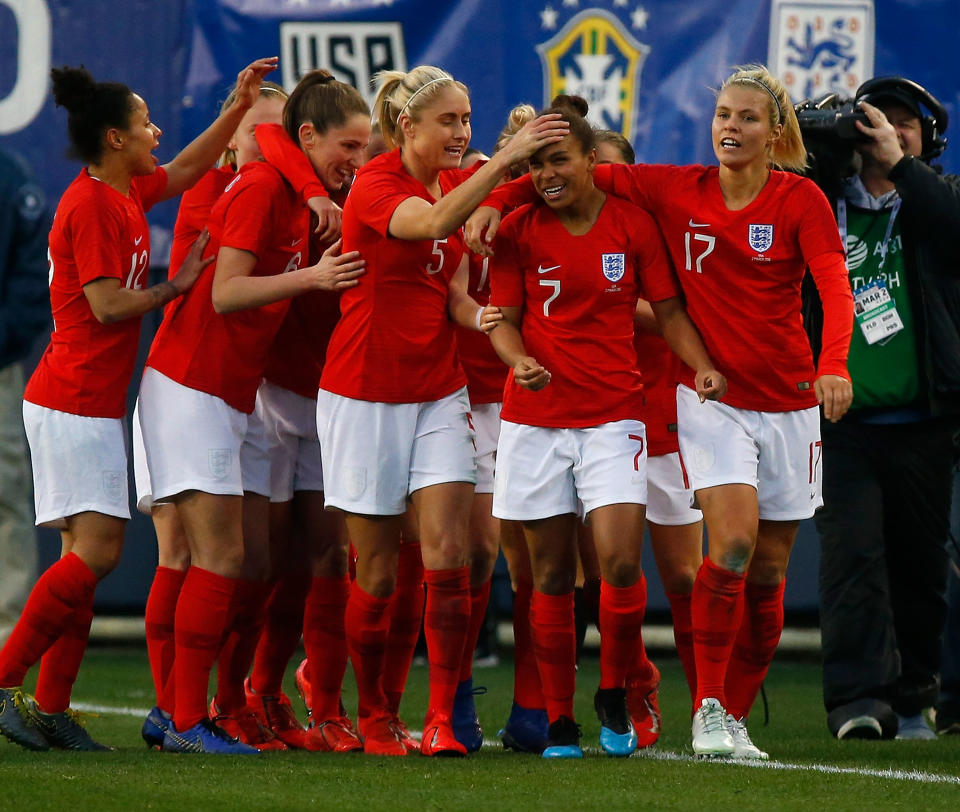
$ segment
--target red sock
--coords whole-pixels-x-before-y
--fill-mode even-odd
[[[300,641],[304,621],[305,601],[312,582],[309,573],[285,574],[276,582],[265,608],[263,626],[257,648],[250,680],[251,687],[259,694],[267,696],[279,696],[282,692],[282,682],[287,667]]]
[[[311,689],[312,719],[319,722],[338,717],[341,692],[347,664],[347,644],[345,630],[345,615],[351,591],[349,575],[337,577],[314,577],[306,600],[303,625],[304,644],[308,661],[308,672]]]
[[[390,602],[390,626],[386,644],[386,660],[382,684],[389,708],[394,715],[398,713],[423,621],[425,600],[424,589],[424,572],[420,543],[404,543],[400,545],[396,588]]]
[[[704,558],[695,581],[691,598],[691,614],[698,686],[693,708],[698,708],[704,698],[714,697],[726,708],[724,684],[729,659],[739,629],[742,612],[745,576],[719,568],[708,558]]]
[[[225,634],[232,597],[235,589],[236,581],[192,565],[186,575],[178,600],[175,618],[175,655],[174,666],[175,694],[174,723],[177,730],[184,731],[194,726],[207,717],[207,693],[210,673]]]
[[[470,620],[470,569],[466,567],[441,570],[426,570],[425,577],[427,591],[424,624],[428,652],[430,692],[427,715],[428,719],[435,714],[450,716],[452,712]]]
[[[47,713],[60,713],[69,707],[73,684],[76,680],[87,645],[93,615],[93,593],[91,593],[88,605],[75,610],[64,627],[60,636],[42,657],[35,695],[36,701],[41,710]]]
[[[68,553],[47,569],[34,586],[18,622],[0,652],[0,687],[10,688],[20,686],[29,670],[55,642],[61,635],[69,619],[77,609],[91,605],[98,578],[76,554]]]
[[[381,680],[384,670],[386,642],[390,626],[389,606],[391,598],[378,598],[367,593],[354,581],[351,587],[345,613],[345,628],[347,647],[354,671],[358,690],[358,719],[388,713]]]
[[[725,687],[728,712],[738,719],[744,718],[748,715],[775,653],[782,632],[784,621],[783,599],[785,584],[784,580],[775,586],[754,585],[748,582],[745,588],[745,601],[743,617],[727,670]]]
[[[693,634],[691,616],[691,594],[679,594],[666,592],[670,604],[673,623],[673,628],[676,650],[684,670],[692,702],[695,698],[697,687],[697,674],[693,646]]]
[[[158,566],[149,594],[145,611],[145,629],[147,649],[158,706],[169,713],[173,708],[163,704],[165,688],[171,674],[174,660],[174,622],[177,600],[187,571]]]
[[[525,578],[518,578],[513,605],[514,653],[514,701],[522,707],[532,709],[545,709],[545,701],[531,635],[530,612],[533,588],[531,582]]]
[[[574,596],[572,592],[562,595],[547,595],[535,590],[532,594],[530,617],[532,636],[548,717],[551,723],[563,716],[574,718],[573,705],[576,683],[576,637],[573,614],[574,610]]]
[[[600,658],[601,668],[600,689],[625,688],[628,671],[639,678],[639,666],[650,668],[641,641],[641,629],[646,606],[647,592],[645,576],[641,575],[636,583],[627,587],[616,587],[605,581],[601,581],[599,609],[599,626],[601,634],[601,647]],[[638,652],[643,652],[642,659],[638,659]]]
[[[491,591],[491,579],[487,579],[483,584],[477,586],[471,585],[470,590],[470,616],[468,632],[459,673],[459,682],[464,682],[472,677],[472,671],[474,654],[485,619]]]
[[[274,586],[273,582],[238,579],[233,596],[228,616],[227,634],[217,659],[217,689],[216,698],[220,711],[228,714],[246,707],[244,683],[250,671],[264,621],[265,606]]]

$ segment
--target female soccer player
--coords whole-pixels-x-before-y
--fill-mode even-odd
[[[191,564],[181,589],[175,617],[174,717],[164,736],[164,749],[192,752],[257,752],[233,739],[207,718],[206,691],[209,672],[232,612],[253,618],[266,598],[262,575],[268,560],[266,523],[270,467],[262,449],[262,424],[251,417],[270,342],[288,310],[290,297],[313,289],[339,290],[354,284],[364,265],[355,253],[336,256],[334,245],[316,265],[303,267],[310,218],[297,193],[271,163],[256,160],[245,165],[215,205],[210,220],[215,267],[160,327],[149,354],[140,393],[140,419],[154,500],[174,500],[190,544]],[[368,108],[356,91],[319,70],[303,78],[284,108],[284,125],[305,152],[322,183],[333,191],[352,176],[369,134]],[[233,670],[237,680],[236,704],[246,706],[243,683],[250,660]],[[194,418],[186,425],[175,424],[174,415],[189,410]]]
[[[409,498],[416,509],[427,588],[425,624],[430,664],[430,701],[420,750],[427,755],[463,755],[466,749],[453,737],[451,718],[470,612],[467,533],[476,469],[464,376],[457,361],[450,315],[461,324],[474,323],[478,305],[462,296],[451,309],[448,284],[464,253],[459,227],[510,166],[566,132],[549,118],[530,123],[506,148],[468,177],[457,166],[470,137],[470,101],[465,87],[439,68],[424,65],[406,73],[384,73],[374,110],[390,152],[375,158],[358,173],[344,211],[344,249],[360,251],[369,264],[366,278],[341,298],[341,317],[331,339],[318,398],[317,416],[324,471],[331,473],[325,492],[327,506],[344,510],[351,540],[358,551],[357,574],[347,607],[346,635],[359,693],[358,727],[367,753],[405,755],[407,751],[390,727],[392,717],[382,688],[383,661],[389,621],[386,611],[395,584],[401,520]]]
[[[593,180],[596,158],[594,132],[584,118],[588,108],[581,98],[560,96],[548,112],[562,113],[572,129],[568,137],[535,153],[530,159],[531,181],[541,199],[509,215],[499,232],[491,298],[505,318],[490,335],[501,358],[514,372],[505,392],[493,508],[499,518],[523,521],[534,581],[531,624],[550,725],[545,758],[581,757],[579,727],[573,720],[576,645],[573,618],[573,593],[577,558],[576,523],[580,512],[592,526],[602,577],[600,605],[601,681],[594,701],[601,723],[601,745],[608,754],[626,757],[638,743],[627,712],[625,686],[628,669],[635,663],[647,593],[641,571],[641,549],[646,498],[646,449],[641,378],[633,345],[634,315],[641,288],[663,320],[664,332],[695,369],[699,397],[722,397],[724,384],[676,298],[678,293],[657,228],[647,213],[594,187]]]
[[[37,523],[61,529],[63,555],[38,581],[17,626],[0,654],[0,730],[15,742],[32,749],[101,750],[69,710],[70,693],[86,647],[96,584],[114,568],[120,557],[128,508],[124,417],[126,393],[135,360],[141,315],[180,296],[191,286],[205,263],[199,260],[207,239],[200,238],[173,279],[145,289],[150,253],[149,231],[144,212],[156,203],[187,190],[217,158],[247,110],[254,104],[262,77],[276,66],[276,58],[255,61],[239,75],[237,99],[207,130],[165,166],[158,168],[154,154],[161,131],[150,119],[145,101],[121,83],[97,83],[82,67],[52,70],[54,99],[67,110],[72,153],[87,164],[62,197],[50,238],[50,286],[55,327],[50,344],[27,388],[24,403],[24,420],[33,458]],[[20,686],[27,671],[43,655],[35,701],[24,697]]]
[[[744,722],[774,654],[782,630],[784,577],[799,520],[811,516],[821,502],[818,402],[827,420],[838,421],[853,400],[845,359],[852,330],[852,301],[837,230],[825,197],[810,180],[775,168],[800,169],[805,165],[805,152],[793,108],[784,86],[762,66],[747,66],[730,75],[719,91],[712,126],[713,147],[720,167],[611,166],[597,171],[597,184],[646,208],[657,220],[679,274],[689,313],[713,356],[729,376],[729,391],[724,403],[699,405],[690,389],[691,373],[685,369],[677,394],[680,451],[708,529],[709,547],[692,590],[691,609],[697,682],[692,737],[696,754],[766,758],[750,739]],[[816,370],[800,318],[800,283],[808,267],[824,304],[823,349]],[[491,210],[484,209],[470,234],[487,226]]]

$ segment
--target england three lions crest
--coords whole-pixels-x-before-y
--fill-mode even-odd
[[[619,132],[631,140],[633,134],[641,70],[650,48],[634,38],[616,15],[603,9],[591,8],[576,14],[548,41],[536,46],[543,65],[545,105],[559,93],[582,96],[590,104],[588,119],[594,126]]]
[[[605,278],[611,282],[617,282],[621,280],[625,273],[625,253],[604,253],[601,255],[602,265],[602,270]]]
[[[774,226],[771,224],[750,224],[749,227],[748,239],[750,247],[759,253],[764,253],[772,246],[774,237]]]

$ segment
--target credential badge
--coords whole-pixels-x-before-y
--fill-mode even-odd
[[[772,246],[774,234],[774,226],[771,224],[749,224],[749,244],[752,249],[760,253],[767,251]]]
[[[611,282],[617,282],[621,280],[625,273],[625,253],[604,253],[601,255],[602,261],[602,268],[605,278]]]

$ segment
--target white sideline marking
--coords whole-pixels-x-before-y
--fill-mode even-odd
[[[637,751],[632,758],[689,763],[708,761],[713,764],[784,771],[810,772],[835,775],[850,775],[929,784],[943,784],[960,786],[960,776],[947,775],[918,771],[848,767],[814,763],[806,764],[772,761],[716,759],[703,759],[692,755],[663,750]],[[76,702],[71,705],[73,709],[83,712],[99,714],[111,714],[143,718],[151,709]],[[484,739],[484,746],[490,748],[501,748],[501,741],[493,739]],[[600,749],[584,747],[585,754],[601,755]],[[415,736],[419,736],[422,731],[410,731]]]

